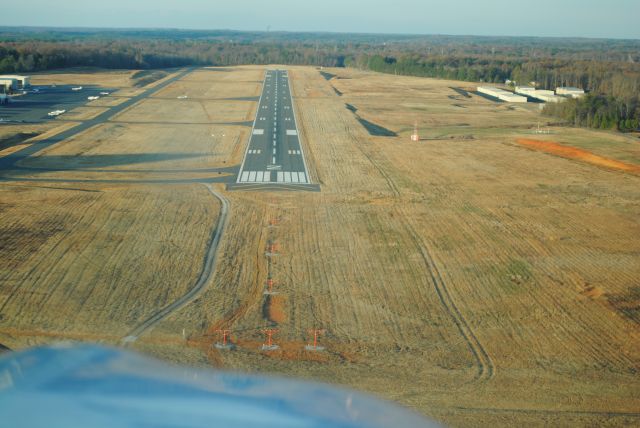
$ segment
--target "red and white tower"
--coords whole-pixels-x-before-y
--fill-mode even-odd
[[[415,121],[414,126],[414,130],[412,135],[411,136],[411,141],[417,142],[420,140],[418,132],[418,128],[417,121]]]

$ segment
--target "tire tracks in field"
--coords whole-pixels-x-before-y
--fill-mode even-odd
[[[205,257],[203,266],[198,279],[191,289],[184,295],[175,301],[156,312],[150,316],[127,334],[121,341],[124,346],[134,342],[144,333],[176,311],[187,305],[199,296],[205,289],[213,275],[215,268],[221,239],[226,228],[228,220],[229,204],[227,199],[221,194],[216,191],[210,184],[204,185],[209,191],[221,204],[220,212],[217,224],[213,232]]]
[[[359,150],[370,162],[385,180],[388,186],[392,192],[395,197],[400,197],[400,193],[397,187],[393,181],[387,173],[379,166],[377,162],[373,160],[372,156],[365,152],[363,148],[358,144],[355,145]]]
[[[426,244],[409,222],[408,218],[402,210],[398,209],[399,213],[404,219],[403,224],[410,235],[419,251],[428,273],[433,284],[439,300],[447,313],[455,324],[459,332],[468,346],[476,362],[478,369],[474,380],[480,380],[487,381],[494,377],[495,373],[495,367],[491,358],[453,299],[437,265]]]
[[[403,225],[417,247],[441,304],[456,326],[472,354],[478,369],[473,381],[487,381],[493,378],[495,374],[495,366],[491,358],[455,302],[427,245],[409,221],[409,218],[401,208],[394,209],[402,218]],[[358,145],[357,146],[362,153],[383,177],[396,198],[400,197],[400,191],[389,175],[363,148]]]

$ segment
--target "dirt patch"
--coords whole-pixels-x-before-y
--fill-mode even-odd
[[[536,150],[570,159],[575,159],[598,166],[610,169],[619,170],[640,175],[640,166],[630,164],[596,155],[591,152],[581,149],[564,145],[554,142],[525,139],[517,139],[517,143],[523,146]]]
[[[601,297],[605,294],[605,292],[603,288],[598,286],[587,286],[582,292],[581,294],[592,299],[597,299]]]
[[[287,318],[285,310],[285,298],[280,295],[268,295],[265,300],[264,309],[264,315],[267,319],[273,323],[280,324],[286,322]]]

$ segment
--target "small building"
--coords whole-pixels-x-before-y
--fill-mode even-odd
[[[585,91],[582,89],[575,87],[557,87],[555,93],[556,95],[565,96],[563,97],[579,98],[585,95]]]
[[[558,103],[566,100],[566,98],[559,96],[555,95],[552,91],[535,91],[537,92],[530,96],[541,101],[549,103]],[[541,92],[543,93],[538,93]]]
[[[13,78],[9,78],[2,76],[0,76],[0,86],[4,91],[5,93],[9,93],[18,89],[18,85],[17,80]]]
[[[16,89],[25,89],[29,87],[30,87],[30,76],[16,75],[0,75],[0,80],[5,79],[13,79],[17,82],[16,85]]]
[[[477,88],[478,92],[498,99],[506,102],[519,103],[526,103],[528,98],[496,87],[481,86]]]

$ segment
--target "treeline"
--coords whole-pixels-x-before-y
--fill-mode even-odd
[[[640,126],[640,101],[637,95],[634,97],[627,97],[626,100],[617,99],[611,96],[589,94],[583,98],[570,100],[566,102],[555,104],[546,104],[544,110],[545,115],[560,117],[574,125],[602,129],[615,129],[625,132],[638,130]]]
[[[509,61],[497,61],[484,58],[458,57],[453,56],[406,55],[398,57],[392,56],[377,55],[362,55],[346,58],[345,62],[346,66],[386,73],[424,77],[430,77],[456,80],[494,82],[503,82],[510,77],[513,66]]]
[[[372,34],[299,32],[271,32],[220,30],[138,29],[90,29],[15,27],[0,27],[0,41],[21,43],[37,41],[67,42],[125,41],[130,42],[167,41],[278,45],[290,48],[303,46],[318,49],[327,49],[347,55],[370,54],[392,55],[417,53],[422,54],[460,57],[465,56],[490,56],[516,58],[610,61],[629,61],[640,62],[640,40],[565,38],[475,36]]]
[[[134,40],[90,40],[70,42],[33,41],[27,42],[0,42],[0,73],[29,72],[72,67],[96,67],[118,69],[146,69],[180,67],[190,65],[212,65],[265,64],[274,63],[304,65],[343,66],[343,57],[337,53],[317,48],[311,45],[288,45],[221,42],[213,43],[208,41]]]

